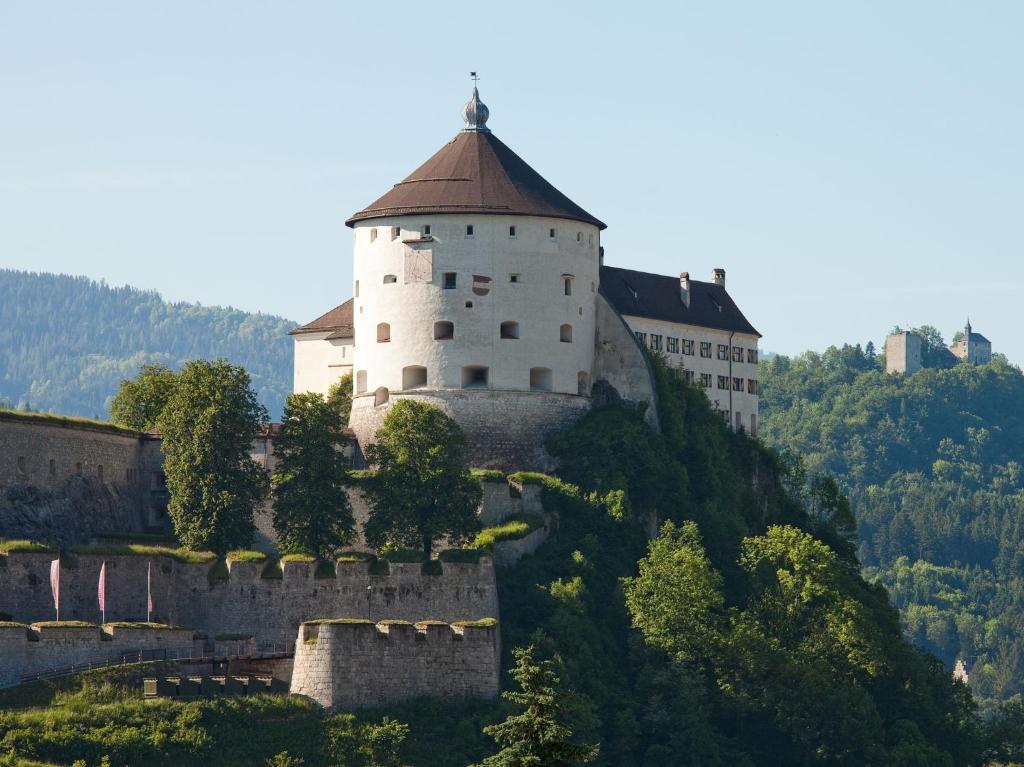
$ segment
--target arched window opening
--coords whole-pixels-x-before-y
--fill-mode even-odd
[[[383,284],[392,284],[397,283],[397,276],[393,274],[388,274],[383,276]]]
[[[450,321],[438,321],[434,323],[434,340],[450,340],[454,338],[454,323]]]
[[[519,339],[519,323],[514,321],[505,321],[500,323],[500,338],[505,339]]]
[[[377,326],[377,342],[382,343],[391,342],[391,331],[389,323],[379,323]]]
[[[552,387],[552,369],[539,367],[530,369],[530,387],[531,391],[551,391]]]
[[[356,394],[362,394],[366,392],[367,386],[367,371],[362,370],[357,372],[356,377]]]
[[[377,228],[371,228],[370,233],[370,239],[371,243],[375,242],[377,238]]]
[[[572,289],[573,277],[570,275],[562,275],[564,295],[568,296],[572,296]]]
[[[488,388],[489,369],[484,366],[466,366],[462,368],[462,388]]]
[[[422,366],[405,366],[402,371],[403,390],[426,387],[427,383],[427,369]]]
[[[374,393],[374,406],[376,407],[388,402],[389,398],[389,390],[385,387],[378,387]]]
[[[582,396],[588,396],[590,392],[590,375],[585,371],[579,371],[577,375],[578,394]]]
[[[572,326],[569,324],[564,324],[560,326],[560,342],[571,343],[573,339],[572,336]]]

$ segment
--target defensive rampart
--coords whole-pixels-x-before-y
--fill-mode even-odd
[[[167,556],[109,555],[79,554],[61,570],[61,620],[98,621],[97,586],[101,563],[107,562],[107,621],[140,621],[146,619],[147,565],[152,561],[153,617],[160,622],[191,627],[213,638],[219,635],[253,636],[258,641],[291,642],[301,622],[331,616],[369,617],[374,620],[390,619],[419,620],[425,617],[452,622],[498,616],[498,602],[493,561],[484,556],[479,563],[442,562],[442,575],[423,574],[421,563],[390,563],[388,574],[374,575],[369,562],[338,562],[334,573],[318,573],[315,565],[290,561],[281,568],[261,562],[231,562],[226,577],[219,577],[213,563],[186,563]],[[24,623],[55,618],[49,576],[52,553],[13,553],[0,556],[0,613]]]
[[[426,695],[452,699],[494,699],[499,693],[500,652],[498,626],[492,622],[475,625],[380,623],[342,621],[305,623],[299,629],[291,687],[291,693],[306,695],[327,708],[345,709],[394,703]]]
[[[38,625],[28,626],[0,622],[0,686],[15,684],[23,677],[75,665],[117,660],[125,656],[153,650],[173,650],[180,654],[191,652],[201,656],[201,642],[197,647],[191,630],[176,628],[97,626]]]

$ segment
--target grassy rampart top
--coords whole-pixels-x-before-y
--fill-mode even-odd
[[[10,421],[26,423],[32,423],[63,428],[70,428],[105,432],[130,437],[142,437],[142,433],[123,427],[113,423],[86,418],[45,413],[34,413],[5,409],[0,409],[0,421]]]

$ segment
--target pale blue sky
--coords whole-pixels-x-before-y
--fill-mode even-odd
[[[892,325],[936,324],[948,339],[969,313],[975,327],[1016,362],[1024,361],[1021,326],[1024,252],[1024,3],[906,2],[505,3],[177,2],[4,2],[0,6],[0,266],[78,274],[160,290],[168,299],[232,305],[308,321],[350,295],[352,238],[343,220],[391,187],[456,134],[475,68],[495,133],[566,194],[610,225],[603,237],[609,264],[707,279],[713,266],[727,268],[729,290],[764,337],[763,348],[788,353],[844,341],[881,340]]]

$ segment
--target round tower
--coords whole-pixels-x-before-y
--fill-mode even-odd
[[[513,469],[544,465],[543,442],[549,434],[573,422],[589,405],[595,341],[595,303],[599,274],[600,232],[605,225],[564,196],[505,145],[487,127],[489,112],[475,88],[463,111],[464,129],[411,175],[346,222],[354,231],[355,394],[350,422],[361,444],[371,440],[391,403],[402,397],[415,397],[441,407],[461,424],[467,435],[472,464]]]

